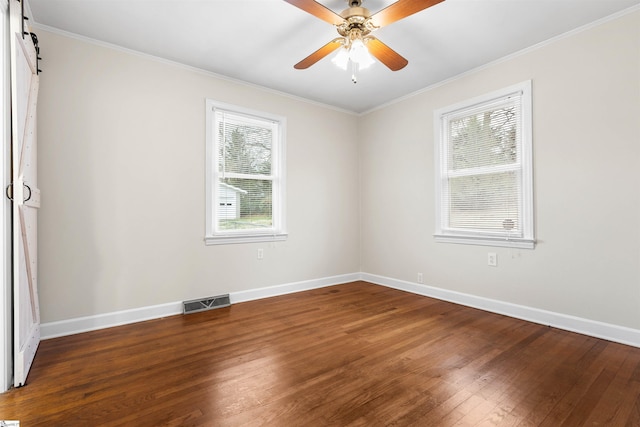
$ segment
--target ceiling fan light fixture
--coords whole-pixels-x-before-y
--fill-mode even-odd
[[[365,69],[372,65],[375,62],[361,38],[356,38],[351,44],[349,51],[349,59],[353,62],[357,64],[359,69]]]
[[[348,64],[350,59],[350,55],[348,49],[347,51],[347,47],[342,47],[338,49],[338,53],[331,59],[332,63],[343,70],[347,71]]]
[[[343,47],[339,48],[337,54],[330,61],[342,70],[347,70],[349,63],[357,67],[358,70],[362,70],[367,68],[374,64],[375,60],[369,52],[362,38],[358,36],[345,40]]]

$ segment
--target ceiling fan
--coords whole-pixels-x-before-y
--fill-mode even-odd
[[[441,2],[445,0],[399,0],[385,8],[373,14],[367,9],[361,6],[361,0],[347,0],[349,7],[338,14],[314,0],[284,0],[287,2],[335,26],[340,36],[334,39],[293,66],[297,69],[306,69],[339,48],[343,48],[331,61],[346,71],[347,65],[350,61],[353,68],[352,80],[356,83],[355,74],[358,68],[365,68],[374,62],[370,55],[376,58],[394,72],[405,67],[409,63],[406,59],[371,34],[376,30]]]

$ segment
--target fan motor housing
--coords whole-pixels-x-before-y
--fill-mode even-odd
[[[370,18],[371,14],[369,10],[363,7],[351,7],[342,11],[340,15],[345,19],[347,20],[352,17],[362,17],[365,19]]]
[[[343,17],[345,21],[336,27],[339,34],[347,38],[354,28],[359,31],[362,36],[365,36],[376,29],[372,24],[371,19],[370,21],[371,14],[369,10],[363,7],[352,7],[341,12],[341,17]]]

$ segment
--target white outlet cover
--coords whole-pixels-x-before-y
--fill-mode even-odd
[[[495,253],[488,253],[488,255],[487,262],[489,266],[497,266],[497,254]]]

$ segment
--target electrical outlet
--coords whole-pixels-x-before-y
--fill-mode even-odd
[[[262,248],[258,248],[260,249],[257,249],[257,258],[258,260],[262,260],[264,257],[264,252]]]
[[[489,266],[497,266],[497,254],[495,253],[490,252],[488,255],[487,262]]]
[[[422,284],[424,283],[423,274],[424,273],[418,273],[417,276],[417,282],[418,284]]]

